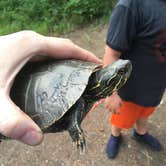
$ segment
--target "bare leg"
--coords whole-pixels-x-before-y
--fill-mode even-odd
[[[119,128],[113,125],[112,124],[112,128],[111,132],[112,130],[112,135],[116,137],[120,136],[121,132],[122,129]]]
[[[154,137],[147,132],[147,126],[148,118],[142,118],[138,120],[137,120],[135,128],[136,132],[134,130],[133,135],[133,137],[136,141],[141,142],[147,145],[152,148],[152,149],[156,151],[160,151],[161,149],[161,145],[158,139]]]
[[[109,139],[106,147],[106,153],[109,158],[115,158],[119,151],[120,144],[121,140],[121,135],[120,137],[121,131],[121,129],[116,127],[117,126],[112,125],[112,131],[111,135],[112,134]]]
[[[136,121],[136,123],[135,128],[137,133],[141,135],[145,134],[147,132],[147,128],[148,118],[142,118]]]

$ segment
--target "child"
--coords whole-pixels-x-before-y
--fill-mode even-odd
[[[115,93],[110,97],[105,100],[106,108],[113,112],[110,121],[112,128],[112,132],[107,144],[106,151],[108,158],[114,158],[118,154],[121,137],[121,130],[131,128],[135,123],[135,128],[132,135],[135,140],[146,144],[157,151],[161,150],[161,145],[157,139],[148,133],[147,128],[148,117],[153,113],[156,107],[160,102],[166,86],[166,0],[119,0],[113,11],[110,24],[108,29],[104,59],[104,66],[115,61],[119,58],[132,60],[133,70],[131,76],[124,87],[116,93]]]

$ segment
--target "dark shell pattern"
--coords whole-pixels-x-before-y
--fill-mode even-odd
[[[28,85],[28,89],[26,93],[27,99],[25,103],[25,108],[27,114],[31,116],[38,125],[43,129],[48,127],[61,118],[80,97],[84,91],[87,85],[89,77],[94,69],[98,66],[92,63],[72,60],[58,60],[53,63],[48,65],[48,69],[42,71],[41,68],[37,69],[35,73],[31,75],[30,81]],[[26,103],[32,103],[32,106],[30,106]]]

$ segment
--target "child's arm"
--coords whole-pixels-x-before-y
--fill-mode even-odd
[[[103,63],[105,67],[107,65],[114,62],[120,58],[121,52],[119,51],[115,51],[117,50],[113,49],[107,45],[106,44],[104,58],[103,59]]]
[[[112,112],[113,113],[119,113],[119,107],[121,106],[122,102],[122,101],[118,94],[116,93],[118,92],[114,92],[111,96],[106,98],[105,101],[105,108]],[[120,58],[121,52],[115,50],[108,46],[106,46],[105,50],[104,59],[103,57],[103,62],[104,66],[105,66],[116,61]]]

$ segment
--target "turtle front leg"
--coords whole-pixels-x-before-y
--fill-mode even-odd
[[[70,120],[68,128],[69,133],[73,140],[76,144],[78,149],[81,149],[79,150],[84,151],[86,147],[86,141],[84,135],[84,133],[81,127],[81,123],[86,113],[85,108],[85,103],[83,99],[84,98],[80,98],[76,103],[71,109],[70,116]]]
[[[84,133],[80,126],[76,124],[77,125],[73,126],[70,128],[69,128],[68,132],[69,130],[70,135],[75,143],[76,143],[78,149],[81,149],[79,150],[84,151],[86,147],[86,141],[84,135]]]

